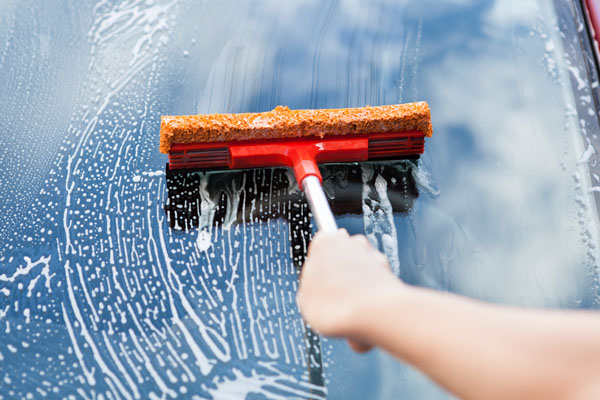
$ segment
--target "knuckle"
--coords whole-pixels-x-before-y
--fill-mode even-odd
[[[356,235],[351,237],[351,239],[356,243],[354,244],[359,245],[363,247],[370,246],[370,244],[366,236],[362,235]]]
[[[346,238],[351,237],[345,228],[341,228],[335,233],[338,237],[339,236]]]
[[[383,263],[387,264],[388,262],[388,260],[386,256],[382,253],[378,251],[376,251],[376,256],[375,256],[377,261]]]

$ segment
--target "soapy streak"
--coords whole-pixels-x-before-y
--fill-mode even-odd
[[[69,266],[69,260],[67,260],[64,266],[69,303],[79,325],[81,333],[85,341],[90,348],[93,354],[95,362],[99,366],[102,373],[108,377],[117,387],[120,393],[127,399],[131,399],[131,396],[117,377],[108,367],[101,355],[94,340],[87,329],[86,321],[84,319],[81,313],[73,291],[70,276],[72,270]],[[119,395],[116,392],[115,395]]]
[[[236,399],[245,398],[251,394],[256,394],[267,393],[265,388],[274,388],[278,391],[274,393],[269,390],[268,397],[272,399],[285,400],[291,398],[319,398],[322,396],[313,395],[315,397],[308,395],[313,391],[321,392],[323,388],[297,379],[278,370],[272,363],[264,362],[258,362],[259,367],[266,369],[268,373],[262,374],[253,369],[249,377],[236,368],[232,369],[233,379],[228,377],[223,379],[215,378],[212,382],[217,386],[209,390],[209,394],[220,399]]]
[[[5,274],[0,274],[0,282],[7,282],[11,283],[15,281],[19,276],[24,276],[29,274],[36,266],[40,265],[44,265],[44,269],[41,271],[45,271],[49,264],[51,256],[44,256],[40,257],[36,262],[32,262],[30,257],[24,255],[24,258],[26,265],[22,267],[18,267],[16,271],[10,276],[8,276]],[[51,276],[48,275],[49,271],[45,273],[46,277],[48,283]]]
[[[387,183],[384,178],[378,174],[375,179],[374,185],[377,198],[371,196],[373,191],[371,187],[371,182],[375,174],[374,166],[370,165],[361,165],[363,185],[362,196],[363,223],[366,236],[375,248],[381,248],[388,259],[394,273],[398,276],[400,272],[400,264],[397,246],[397,236],[396,229],[393,217],[393,210],[387,194]],[[381,246],[379,242],[381,239]]]
[[[214,232],[214,237],[210,236],[211,242],[224,244],[222,258],[224,267],[223,274],[230,268],[232,273],[227,281],[226,291],[232,294],[230,322],[233,332],[233,342],[236,353],[242,360],[248,357],[244,332],[239,311],[238,296],[234,282],[239,277],[238,270],[240,255],[242,259],[241,279],[244,290],[243,298],[244,308],[247,314],[250,337],[253,354],[257,355],[265,354],[268,358],[276,359],[280,357],[279,345],[283,347],[283,353],[287,355],[285,359],[291,362],[286,340],[275,340],[276,330],[272,321],[268,323],[267,330],[261,326],[267,315],[272,315],[267,307],[266,298],[259,298],[255,289],[265,278],[265,268],[274,268],[270,257],[281,253],[280,244],[268,241],[270,247],[258,246],[258,253],[249,259],[249,254],[245,251],[257,248],[256,233],[261,231],[262,221],[245,218],[256,214],[261,215],[265,212],[263,202],[258,209],[258,199],[246,200],[250,193],[257,193],[263,199],[267,199],[262,188],[257,187],[261,183],[266,185],[273,180],[272,173],[264,170],[242,175],[241,179],[232,178],[223,189],[226,195],[225,200],[227,209],[219,230],[213,232],[215,210],[219,201],[219,193],[209,193],[208,188],[211,184],[212,174],[199,174],[199,184],[203,216],[200,218],[198,240],[204,241]],[[209,253],[210,247],[201,246],[207,264],[203,269],[204,279],[199,279],[202,285],[207,278],[206,273],[212,274],[216,271],[222,280],[221,265],[216,265],[218,271],[212,270]],[[232,243],[233,232],[242,232],[241,241]],[[267,208],[273,204],[272,183],[269,187],[270,194]],[[275,232],[270,224],[266,224],[270,233],[271,238]],[[239,225],[232,225],[241,214],[242,220]],[[278,247],[277,254],[273,250],[273,244]],[[281,267],[281,261],[278,256],[276,263]],[[270,339],[265,336],[266,331],[272,336]],[[248,182],[244,181],[249,176],[253,178]],[[266,179],[266,173],[271,174],[270,179]],[[241,253],[233,250],[240,247]],[[282,224],[277,222],[278,230]],[[278,329],[283,333],[281,324]],[[220,240],[218,233],[224,236]],[[195,250],[199,250],[196,241]],[[289,273],[295,274],[291,268]],[[251,209],[246,210],[247,204]]]

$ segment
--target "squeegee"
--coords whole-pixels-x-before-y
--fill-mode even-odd
[[[337,225],[322,188],[322,179],[317,163],[339,163],[417,158],[424,152],[425,136],[432,136],[432,131],[429,106],[424,102],[406,104],[356,108],[309,110],[293,110],[280,106],[269,112],[257,113],[192,115],[186,116],[162,116],[161,124],[160,151],[169,155],[169,170],[205,170],[277,167],[292,167],[297,182],[304,192],[319,230],[330,232],[337,231]]]

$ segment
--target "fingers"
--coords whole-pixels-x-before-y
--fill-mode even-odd
[[[311,241],[308,248],[307,255],[307,260],[313,255],[320,254],[324,251],[333,249],[342,250],[348,248],[371,251],[371,257],[374,264],[383,267],[387,269],[391,269],[386,256],[375,248],[365,236],[361,234],[350,236],[348,232],[342,228],[337,231],[332,233],[318,232]]]
[[[309,245],[307,253],[307,257],[311,256],[311,252],[315,252],[324,246],[329,246],[333,242],[338,243],[350,237],[346,229],[342,228],[333,233],[327,232],[318,232],[312,239]]]
[[[307,266],[310,270],[312,264],[309,259],[317,254],[323,254],[323,250],[326,250],[341,243],[349,238],[349,233],[344,229],[342,228],[333,233],[327,232],[319,232],[314,236],[309,245],[304,264],[301,269],[299,277],[300,285],[301,287]]]
[[[382,253],[378,251],[376,251],[373,255],[373,263],[375,266],[383,268],[390,271],[392,270],[388,260],[386,256]]]
[[[323,246],[330,246],[334,241],[337,245],[345,241],[350,240],[353,245],[363,248],[372,247],[367,238],[363,235],[356,235],[350,236],[346,229],[342,228],[337,231],[332,233],[326,232],[318,232],[313,238],[308,249],[307,255],[310,255],[311,251],[316,251]]]
[[[336,240],[346,239],[350,236],[345,228],[341,228],[334,232],[326,232],[318,231],[313,238],[311,243],[319,244],[326,241],[331,240]]]
[[[372,247],[366,236],[362,235],[355,235],[350,238],[350,239],[353,243],[355,245],[362,248]]]
[[[388,270],[391,270],[387,257],[381,252],[376,249],[371,243],[366,236],[362,235],[357,235],[350,237],[353,246],[360,249],[367,249],[371,251],[370,256],[372,261],[372,265],[374,265],[378,267],[382,267]]]
[[[347,238],[350,236],[345,228],[341,228],[334,232],[322,232],[320,231],[315,235],[314,239],[321,240],[321,238],[329,238],[342,237]]]

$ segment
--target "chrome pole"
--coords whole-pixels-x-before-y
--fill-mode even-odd
[[[310,209],[317,224],[318,230],[324,232],[336,232],[338,228],[334,217],[326,197],[322,188],[320,180],[315,175],[309,175],[303,179],[301,184],[309,205]]]

